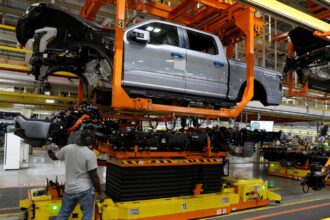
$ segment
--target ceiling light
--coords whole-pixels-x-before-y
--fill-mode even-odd
[[[156,33],[157,33],[161,31],[161,29],[160,28],[156,28],[152,31]]]
[[[45,102],[49,104],[54,104],[55,102],[55,100],[50,99],[46,99]]]
[[[152,31],[154,28],[151,26],[149,26],[145,29],[148,31]]]

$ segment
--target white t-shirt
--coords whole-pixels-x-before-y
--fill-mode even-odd
[[[86,146],[79,146],[75,144],[71,144],[63,147],[61,150],[56,153],[56,157],[60,160],[65,162],[65,193],[72,194],[80,193],[89,189],[92,188],[92,185],[88,171],[92,170],[97,168],[97,159],[95,153]]]

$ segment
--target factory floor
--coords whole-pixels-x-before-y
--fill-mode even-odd
[[[258,219],[273,220],[288,220],[292,219],[307,220],[317,220],[330,218],[330,185],[323,190],[317,192],[311,191],[307,194],[303,193],[298,181],[266,175],[267,166],[264,164],[253,163],[251,159],[231,158],[230,171],[230,175],[235,176],[254,178],[260,177],[268,181],[268,185],[276,192],[282,195],[282,202],[279,204],[272,203],[268,206],[255,209],[234,212],[225,216],[219,216],[208,219],[235,220],[239,219],[250,220]],[[27,197],[27,190],[34,187],[46,185],[46,178],[53,180],[57,177],[60,182],[64,182],[64,166],[63,162],[57,161],[52,161],[44,151],[36,151],[30,157],[29,168],[18,170],[3,171],[3,154],[0,153],[0,219],[6,219],[10,220],[19,219],[19,200]],[[105,184],[105,167],[99,167],[98,172],[102,183]]]

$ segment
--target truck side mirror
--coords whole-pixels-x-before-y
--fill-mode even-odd
[[[127,38],[129,42],[132,42],[145,45],[146,43],[150,42],[150,32],[144,30],[134,29],[127,34]]]

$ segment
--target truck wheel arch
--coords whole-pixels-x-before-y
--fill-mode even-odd
[[[253,100],[257,100],[261,102],[264,106],[268,106],[267,97],[267,92],[265,88],[258,80],[254,80],[254,95],[252,99]],[[244,90],[246,86],[246,80],[241,86],[237,98],[238,96],[237,101],[241,101],[243,96]],[[257,90],[257,94],[256,92]]]

